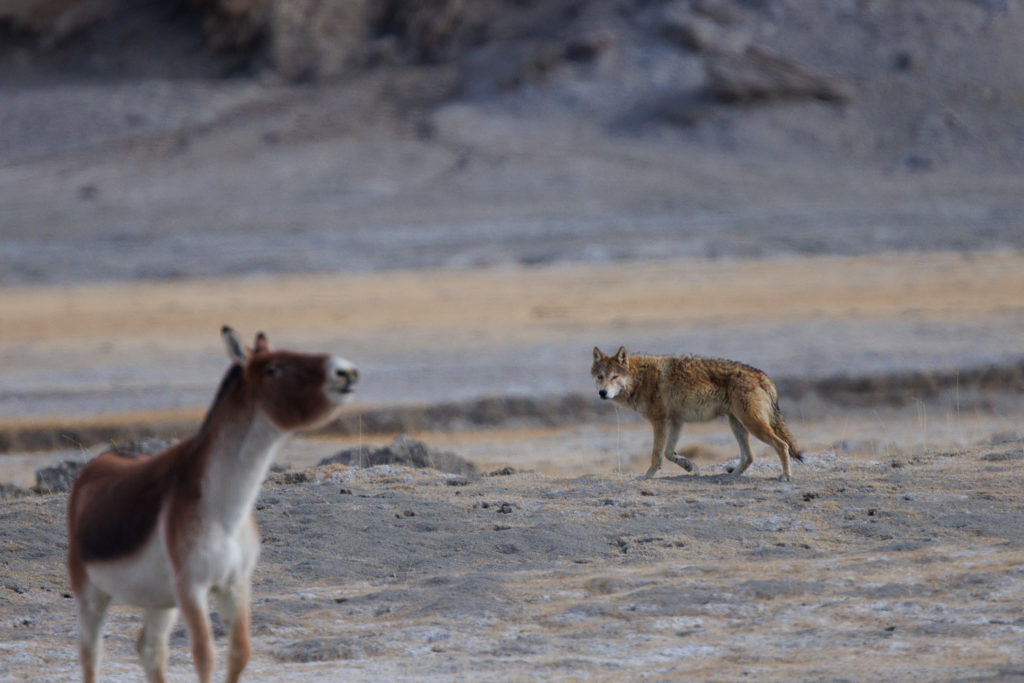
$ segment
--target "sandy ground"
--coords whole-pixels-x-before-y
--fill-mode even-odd
[[[467,452],[490,451],[487,466],[512,463],[522,468],[512,475],[469,478],[387,465],[363,470],[334,465],[307,471],[310,483],[266,483],[257,508],[265,548],[254,586],[255,679],[455,680],[469,677],[612,680],[702,678],[930,680],[1011,679],[1024,675],[1020,553],[1024,530],[1015,474],[1024,455],[1020,438],[996,434],[951,450],[943,428],[928,433],[938,441],[914,447],[921,424],[883,440],[852,438],[878,429],[877,417],[847,417],[839,450],[819,450],[822,435],[838,433],[837,425],[793,424],[811,451],[806,465],[796,467],[793,484],[777,482],[778,464],[759,448],[749,476],[734,484],[723,477],[723,459],[733,456],[724,425],[707,425],[692,435],[704,444],[698,477],[667,469],[653,480],[640,480],[647,434],[638,428],[590,427],[558,433],[508,433],[461,441]],[[1,674],[7,680],[75,680],[73,607],[62,570],[64,494],[9,501],[1,507],[5,580],[0,598]],[[129,609],[116,608],[108,621],[106,672],[111,680],[137,680],[133,648],[138,619]],[[192,673],[183,629],[173,637],[172,680],[188,680]],[[320,440],[294,443],[290,454],[299,460],[341,445]],[[965,420],[959,427],[970,437],[994,427]],[[496,455],[486,440],[518,446]]]

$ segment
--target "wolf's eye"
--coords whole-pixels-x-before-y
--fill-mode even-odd
[[[610,376],[609,380],[612,381],[618,379],[618,375],[616,374],[614,374]]]
[[[276,377],[280,375],[282,371],[280,367],[276,365],[268,365],[264,373],[269,377]]]
[[[602,374],[598,374],[597,377],[598,381],[604,381],[604,377]]]

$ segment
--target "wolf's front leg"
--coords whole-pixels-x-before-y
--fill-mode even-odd
[[[688,472],[694,472],[695,468],[692,462],[687,458],[676,453],[675,450],[683,424],[680,420],[671,420],[668,425],[667,436],[664,451],[665,458],[681,467]]]
[[[644,476],[645,479],[652,478],[661,467],[661,460],[667,439],[667,422],[664,420],[651,420],[653,430],[654,440],[651,459],[651,464]]]

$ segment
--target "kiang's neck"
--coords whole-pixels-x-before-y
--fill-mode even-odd
[[[280,447],[289,434],[280,430],[258,409],[248,419],[236,422],[219,431],[219,435],[212,441],[202,488],[202,505],[207,514],[230,531],[236,530],[251,512],[260,488]]]

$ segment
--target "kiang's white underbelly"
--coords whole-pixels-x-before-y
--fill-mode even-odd
[[[129,557],[112,561],[88,563],[86,568],[90,581],[110,596],[115,604],[129,604],[144,607],[174,607],[176,603],[174,575],[162,535],[154,534],[136,553]],[[258,536],[244,528],[239,534],[232,536],[216,533],[201,533],[187,561],[188,571],[196,586],[216,589],[246,577],[255,562],[255,555],[258,551]]]
[[[88,563],[86,569],[90,581],[105,593],[109,594],[115,604],[130,604],[145,607],[175,607],[174,583],[170,563],[163,543],[158,534],[154,534],[138,552],[128,557],[116,560]]]

